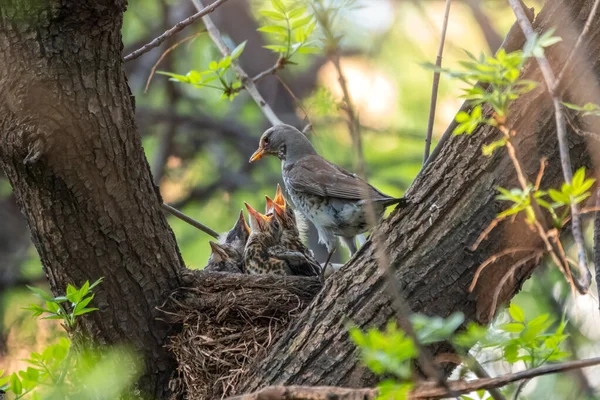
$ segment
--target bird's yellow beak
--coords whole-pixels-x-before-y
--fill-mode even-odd
[[[259,147],[253,154],[250,159],[249,162],[251,163],[262,158],[263,157],[265,153],[264,149],[263,149]]]
[[[272,217],[264,215],[257,211],[248,204],[249,203],[244,202],[245,205],[251,218],[251,220],[255,221],[258,225],[258,227],[262,230],[266,227],[266,223],[270,221]],[[253,228],[252,224],[250,228]]]
[[[277,188],[275,197],[273,201],[282,208],[285,209],[286,205],[285,198],[284,200],[283,194],[281,188],[279,184],[277,184]]]

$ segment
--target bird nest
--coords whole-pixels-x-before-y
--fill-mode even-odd
[[[174,392],[172,398],[201,399],[219,399],[236,393],[239,386],[257,358],[265,354],[268,348],[275,343],[293,319],[304,310],[321,288],[318,278],[290,276],[252,275],[197,271],[191,271],[183,276],[184,286],[172,294],[163,308],[169,322],[181,325],[182,329],[177,335],[171,337],[168,346],[175,356],[178,364],[177,377],[171,381],[171,388]]]

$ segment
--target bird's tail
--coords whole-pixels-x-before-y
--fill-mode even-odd
[[[388,207],[393,205],[397,205],[400,207],[408,206],[409,202],[405,197],[400,197],[402,198],[396,198],[382,199],[381,202],[385,207]]]

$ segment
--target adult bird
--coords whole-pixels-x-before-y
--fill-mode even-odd
[[[236,273],[243,273],[243,256],[246,243],[250,235],[250,228],[246,222],[242,211],[241,210],[238,219],[232,229],[220,236],[219,243],[209,242],[211,249],[211,255],[205,268],[206,271],[214,271]]]
[[[403,198],[394,198],[383,193],[356,175],[328,161],[319,155],[305,135],[290,125],[280,124],[266,130],[261,136],[258,148],[250,159],[251,163],[267,155],[276,155],[282,162],[282,177],[288,193],[296,209],[315,225],[319,235],[319,241],[325,245],[329,253],[326,261],[326,265],[336,248],[336,236],[340,237],[352,255],[357,251],[355,240],[356,235],[366,232],[381,219],[387,207],[396,204],[402,204],[407,201]]]

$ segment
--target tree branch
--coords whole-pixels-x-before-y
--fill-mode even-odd
[[[556,89],[556,81],[554,73],[546,57],[544,55],[536,57],[553,102],[562,169],[565,181],[568,185],[572,183],[573,175],[568,142],[564,112],[562,107],[560,94]],[[578,205],[573,200],[571,196],[572,231],[573,237],[577,247],[578,253],[578,275],[576,280],[574,279],[577,289],[583,294],[587,293],[591,282],[591,274],[587,266],[587,258],[582,231]],[[527,40],[534,40],[535,34],[534,30],[525,13],[523,6],[519,0],[508,0],[514,12],[518,22]]]
[[[198,19],[214,11],[219,6],[228,0],[216,0],[215,2],[204,8],[199,8],[197,13],[178,23],[170,29],[148,43],[124,57],[124,61],[128,62],[137,58],[162,44],[166,40],[170,37],[179,32],[196,21]]]
[[[376,399],[379,390],[370,388],[354,389],[335,387],[275,386],[270,386],[254,393],[227,398],[230,400],[326,400],[334,398],[342,400],[369,399]],[[461,395],[483,389],[488,390],[502,387],[515,382],[529,380],[535,377],[589,367],[600,364],[600,357],[583,360],[579,360],[544,366],[509,374],[494,378],[486,378],[469,381],[447,381],[452,392]],[[421,382],[416,384],[407,398],[412,399],[421,399],[444,398],[450,395],[449,391],[433,382]]]
[[[263,112],[272,125],[282,124],[282,122],[267,103],[259,92],[254,82],[240,66],[239,60],[232,60],[232,66],[240,78],[243,85],[249,94],[254,100]],[[208,15],[204,15],[202,19],[211,38],[220,51],[225,57],[231,54],[230,50],[224,42],[218,29],[211,19]],[[201,0],[191,0],[198,11],[202,10],[203,6]]]
[[[431,98],[427,132],[423,160],[423,166],[429,157],[432,139],[435,115],[439,83],[441,72],[439,71],[442,61],[442,57],[445,41],[449,17],[450,8],[452,0],[446,0],[444,16],[441,34],[440,43],[436,60],[436,67],[439,69],[434,72]]]
[[[165,203],[161,203],[161,208],[165,211],[200,230],[212,236],[217,239],[219,238],[219,234],[215,231],[190,217],[184,214],[178,210],[170,206]]]

